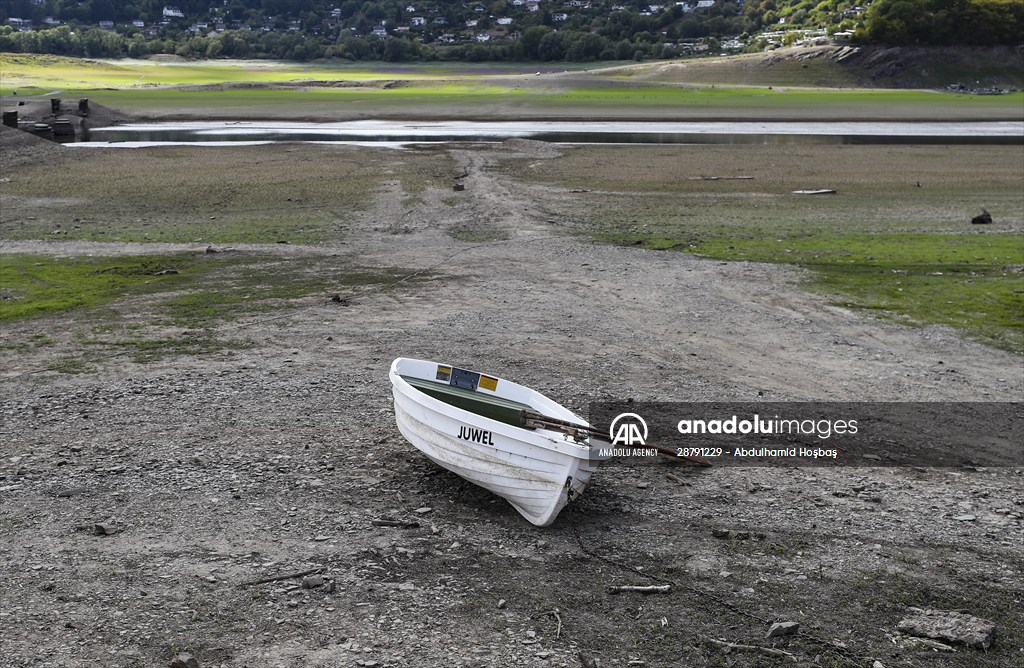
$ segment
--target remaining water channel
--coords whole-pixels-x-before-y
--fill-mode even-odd
[[[170,144],[264,143],[281,141],[397,144],[431,142],[488,142],[519,138],[565,143],[737,144],[1024,144],[1024,123],[1015,121],[987,122],[571,122],[510,121],[506,122],[442,121],[430,122],[366,120],[353,122],[319,123],[271,121],[265,122],[176,122],[121,125],[88,130],[88,139],[77,146],[122,146],[131,147]]]

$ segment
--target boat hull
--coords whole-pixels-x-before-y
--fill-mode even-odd
[[[456,407],[427,395],[406,382],[402,376],[432,379],[437,363],[399,358],[392,366],[391,375],[397,426],[404,437],[426,456],[441,466],[507,500],[525,519],[537,526],[549,526],[568,502],[582,493],[598,465],[598,461],[588,442],[578,443],[560,432],[545,430],[531,430],[496,421]],[[559,418],[583,423],[582,419],[537,392],[498,378],[493,396],[517,401]]]

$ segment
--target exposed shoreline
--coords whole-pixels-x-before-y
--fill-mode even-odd
[[[850,308],[802,288],[808,271],[780,264],[721,260],[593,241],[595,226],[610,218],[619,233],[657,235],[660,222],[730,233],[739,216],[772,232],[797,220],[868,233],[905,224],[970,235],[1021,234],[1018,147],[686,146],[567,148],[526,140],[397,151],[289,143],[212,151],[189,147],[76,151],[3,127],[0,255],[34,277],[39,264],[58,299],[75,296],[78,278],[127,277],[137,282],[92,305],[3,323],[0,369],[0,502],[2,509],[4,659],[14,665],[167,666],[178,651],[191,652],[203,667],[555,668],[599,657],[602,666],[762,666],[774,656],[722,650],[721,642],[777,648],[810,665],[1006,666],[1019,656],[1024,543],[1021,468],[691,468],[647,457],[603,463],[586,491],[545,531],[528,525],[506,503],[440,469],[408,444],[396,429],[386,373],[395,356],[434,359],[530,385],[582,415],[594,400],[938,402],[1019,401],[1024,394],[1022,356],[971,340],[949,326],[912,326]],[[936,653],[895,634],[908,606],[963,610],[998,624],[992,649]],[[608,586],[647,584],[672,581],[666,595],[608,594]],[[800,634],[765,640],[770,625],[782,619],[801,622]],[[839,187],[833,200],[791,196],[803,186]],[[979,231],[966,217],[987,205],[998,222]],[[702,180],[741,173],[753,180]],[[619,190],[624,171],[636,185]]]

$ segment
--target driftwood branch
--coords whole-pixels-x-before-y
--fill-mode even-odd
[[[261,584],[297,578],[313,574],[319,573],[323,571],[323,567],[313,568],[313,569],[281,575],[268,577],[241,583],[239,586],[248,586]]]
[[[615,586],[609,587],[609,593],[615,593],[634,592],[646,594],[661,593],[668,593],[672,585],[666,584],[664,585],[657,585],[641,586],[631,585]]]
[[[418,522],[410,521],[402,521],[383,519],[378,520],[372,520],[370,525],[384,527],[394,527],[406,529],[419,528],[420,524]]]
[[[555,608],[546,612],[541,613],[546,616],[551,616],[555,618],[557,622],[556,635],[556,639],[560,638],[560,634],[562,626],[562,621],[560,615],[560,608]]]
[[[782,650],[762,646],[733,643],[714,639],[705,636],[704,639],[713,644],[727,649],[731,651],[740,651],[757,652],[784,658],[794,662],[798,661],[796,655]]]
[[[690,177],[689,180],[705,180],[709,181],[726,180],[752,180],[756,177],[752,176],[700,176],[698,177]]]

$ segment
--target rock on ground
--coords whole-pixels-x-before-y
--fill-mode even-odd
[[[911,614],[903,619],[897,627],[899,631],[913,635],[935,639],[980,649],[988,649],[992,644],[996,628],[993,622],[960,612],[929,609],[908,608]]]

